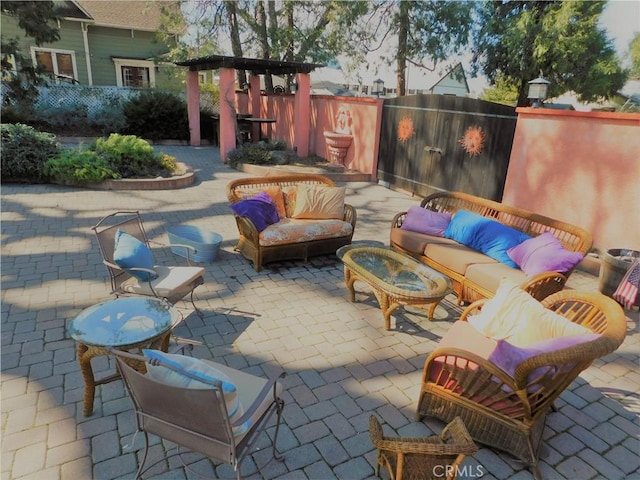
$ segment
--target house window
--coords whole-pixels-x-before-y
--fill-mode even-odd
[[[116,82],[118,86],[129,87],[136,87],[140,88],[155,87],[155,67],[152,61],[126,59],[117,58],[119,59],[113,59],[116,73]]]
[[[76,65],[75,52],[71,51],[62,50],[46,49],[32,48],[32,56],[34,64],[42,66],[47,74],[58,81],[66,79],[73,81],[77,79],[77,70]]]

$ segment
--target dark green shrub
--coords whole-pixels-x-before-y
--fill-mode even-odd
[[[61,145],[56,140],[54,136],[48,133],[39,132],[28,125],[18,124],[0,124],[1,140],[1,172],[3,181],[26,181],[36,183],[41,183],[45,181],[43,169],[47,160],[57,156],[61,149]]]
[[[126,120],[126,126],[123,132],[151,140],[168,139],[185,140],[189,138],[189,132],[187,108],[186,102],[173,94],[164,92],[148,91],[129,101],[123,105],[123,113]]]
[[[61,103],[63,104],[38,109],[31,118],[29,123],[39,130],[51,132],[57,135],[66,135],[75,136],[90,135],[91,131],[88,118],[88,106],[79,103],[71,104]]]
[[[111,134],[108,138],[99,138],[90,146],[90,150],[95,151],[99,157],[103,159],[109,167],[119,174],[123,178],[127,178],[151,176],[165,176],[171,174],[171,163],[164,159],[162,154],[155,153],[152,146],[145,140],[132,135]],[[175,169],[175,162],[172,167]]]
[[[286,150],[286,143],[280,140],[276,140],[271,142],[261,142],[253,144],[248,143],[229,152],[228,155],[227,160],[230,166],[234,167],[239,163],[259,165],[272,164],[270,153],[275,150]]]
[[[17,109],[12,106],[7,106],[2,108],[1,113],[2,123],[7,124],[11,124],[20,123],[27,124],[27,115],[26,115]]]
[[[80,185],[85,184],[98,183],[108,179],[119,178],[120,175],[112,170],[104,159],[99,157],[96,151],[86,150],[79,147],[77,148],[63,150],[58,156],[47,161],[44,167],[44,173],[56,183],[72,185]]]

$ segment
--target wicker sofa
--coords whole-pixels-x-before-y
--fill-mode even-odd
[[[469,329],[476,331],[474,326],[469,326],[473,316],[484,308],[491,310],[487,298],[470,304],[425,361],[417,410],[417,419],[430,415],[448,423],[458,416],[462,419],[471,437],[478,442],[512,454],[532,468],[535,478],[541,478],[537,467],[539,446],[542,440],[546,415],[556,399],[593,361],[614,351],[620,346],[626,336],[626,319],[622,308],[613,300],[599,293],[565,290],[551,295],[538,304],[544,314],[532,318],[535,328],[540,328],[537,320],[544,320],[546,311],[566,318],[570,329],[586,327],[587,334],[554,337],[554,347],[548,340],[528,345],[529,357],[519,357],[518,363],[511,361],[511,371],[499,367],[496,351],[486,347],[482,343],[493,340],[469,336]],[[503,360],[509,351],[502,349]],[[574,342],[583,335],[583,343]],[[454,330],[458,325],[467,328]],[[518,302],[517,309],[525,302]]]
[[[563,272],[548,271],[528,277],[522,270],[505,264],[448,238],[411,231],[401,228],[407,217],[407,212],[400,212],[393,218],[390,235],[390,246],[416,258],[452,279],[454,291],[460,304],[493,296],[502,278],[506,277],[521,285],[526,291],[539,300],[555,292],[562,290],[573,268]],[[453,215],[457,212],[463,210],[491,219],[533,237],[549,232],[560,241],[563,247],[570,252],[578,252],[583,256],[587,254],[592,245],[592,237],[590,233],[579,227],[518,208],[460,192],[442,192],[429,195],[421,201],[420,207],[435,212],[445,212]]]
[[[308,218],[304,219],[292,218],[295,208],[297,188],[302,185],[310,186],[337,187],[329,177],[317,174],[291,174],[287,175],[242,178],[231,181],[227,186],[227,197],[231,205],[254,196],[259,192],[276,188],[282,191],[286,215],[280,215],[280,221],[259,232],[255,225],[247,216],[234,215],[240,236],[235,249],[252,262],[256,271],[260,271],[265,263],[301,258],[306,261],[309,257],[336,253],[337,248],[351,243],[357,219],[355,207],[345,203],[342,218]]]

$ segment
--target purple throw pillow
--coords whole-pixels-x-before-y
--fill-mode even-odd
[[[560,350],[596,340],[601,335],[595,334],[574,335],[554,338],[537,342],[525,347],[518,347],[513,345],[502,339],[497,341],[496,347],[489,357],[488,360],[500,368],[513,378],[518,365],[531,357],[541,354],[555,352]],[[531,373],[529,377],[535,377],[547,368],[543,367]]]
[[[402,229],[430,235],[443,237],[444,233],[452,218],[451,214],[443,212],[435,212],[419,206],[411,206],[408,210],[403,223],[400,228]]]
[[[508,256],[515,262],[526,275],[532,276],[545,272],[554,271],[563,273],[569,271],[583,259],[583,255],[578,252],[573,252],[566,250],[560,241],[550,232],[545,232],[535,237],[530,239],[506,251]]]
[[[253,197],[240,201],[230,206],[236,215],[248,217],[255,226],[258,232],[262,232],[267,226],[277,223],[280,219],[275,205],[267,193],[263,191]]]

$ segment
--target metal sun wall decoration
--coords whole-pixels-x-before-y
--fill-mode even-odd
[[[467,128],[463,137],[458,140],[464,150],[471,156],[475,156],[479,155],[482,151],[484,147],[485,139],[485,134],[481,127],[476,126],[472,126]]]
[[[398,140],[404,143],[408,141],[408,139],[415,135],[415,132],[413,120],[409,116],[405,116],[399,121],[398,126]]]

